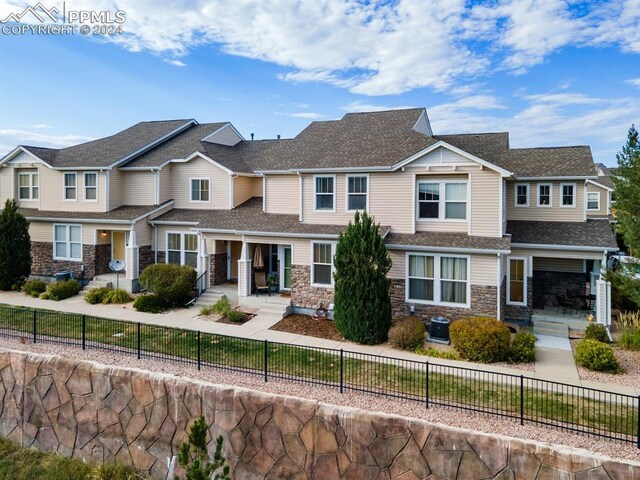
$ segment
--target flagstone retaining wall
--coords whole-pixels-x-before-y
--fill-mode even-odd
[[[23,445],[95,462],[116,459],[151,473],[155,479],[165,479],[171,472],[172,459],[179,445],[186,440],[189,424],[195,418],[204,415],[213,438],[220,434],[224,435],[226,454],[236,479],[400,479],[488,479],[513,480],[534,479],[609,480],[640,479],[640,466],[604,459],[585,451],[566,448],[558,450],[537,443],[437,426],[424,421],[333,406],[314,401],[274,395],[238,388],[221,386],[133,369],[115,368],[61,357],[0,351],[0,435]]]

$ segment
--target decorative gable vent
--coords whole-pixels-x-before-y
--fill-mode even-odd
[[[235,129],[231,123],[228,123],[223,126],[202,139],[202,141],[211,143],[224,145],[229,146],[233,146],[235,145],[244,139],[240,133]]]
[[[412,166],[424,166],[447,165],[470,165],[468,166],[476,165],[476,163],[463,156],[444,147],[439,147],[421,158],[412,163]]]
[[[430,123],[426,111],[424,111],[420,116],[417,121],[413,128],[413,130],[428,136],[433,136],[432,131]]]

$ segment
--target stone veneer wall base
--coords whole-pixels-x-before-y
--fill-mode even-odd
[[[196,417],[203,416],[209,426],[210,439],[222,435],[225,441],[225,454],[235,479],[372,479],[506,479],[627,480],[640,478],[640,464],[605,458],[588,451],[446,427],[420,420],[329,405],[317,401],[269,394],[241,388],[210,384],[176,376],[108,366],[56,356],[0,350],[0,435],[22,445],[94,462],[117,460],[151,474],[154,479],[172,478],[178,447],[187,440],[189,426]]]

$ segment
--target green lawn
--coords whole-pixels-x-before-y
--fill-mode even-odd
[[[577,396],[572,389],[551,389],[533,380],[525,380],[524,397],[524,421],[562,422],[587,427],[602,433],[609,432],[629,441],[635,441],[638,413],[636,398],[630,398],[627,404],[611,403],[609,398],[588,398]],[[431,363],[429,374],[429,400],[434,404],[448,404],[516,417],[520,417],[520,377],[461,370],[457,371]],[[397,360],[377,361],[367,355],[345,353],[343,359],[343,381],[345,387],[411,398],[420,401],[425,401],[427,380],[424,363]],[[336,386],[340,383],[340,355],[333,352],[268,342],[267,365],[269,377],[304,379]],[[200,333],[200,358],[203,365],[215,365],[261,373],[265,367],[265,344],[261,341]],[[198,355],[198,332],[143,324],[140,328],[140,344],[143,356],[172,356],[195,363]],[[85,340],[89,349],[96,343],[101,347],[119,348],[129,354],[135,354],[138,342],[138,324],[122,321],[85,317]],[[66,339],[80,347],[82,340],[82,316],[48,311],[37,311],[37,335],[41,340]],[[0,307],[0,336],[9,330],[23,332],[28,341],[32,341],[33,323],[33,311],[14,307]]]

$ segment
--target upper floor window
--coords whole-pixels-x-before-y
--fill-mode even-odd
[[[210,191],[209,187],[210,183],[208,178],[191,178],[191,202],[195,203],[202,202],[210,202]]]
[[[334,245],[331,243],[312,242],[312,285],[329,286],[333,286],[333,279],[332,275],[333,271],[333,251]]]
[[[552,184],[538,184],[538,196],[537,207],[552,207]]]
[[[347,211],[366,210],[368,202],[368,176],[364,175],[364,176],[346,176],[347,190]]]
[[[458,220],[463,220],[467,218],[467,184],[460,182],[418,182],[418,218],[423,219]]]
[[[561,184],[561,196],[562,194],[561,203],[562,207],[575,207],[576,203],[575,199],[576,193],[576,184]]]
[[[172,263],[180,265],[187,265],[197,269],[197,234],[179,233],[167,233],[167,263]]]
[[[588,192],[587,195],[587,210],[599,210],[600,208],[600,193],[598,192]]]
[[[461,304],[465,306],[468,302],[469,257],[461,257],[420,254],[408,254],[407,259],[407,281],[406,300],[427,303]]]
[[[18,175],[19,191],[19,200],[37,200],[39,197],[39,188],[38,173],[21,173]]]
[[[335,176],[316,176],[314,185],[315,203],[315,211],[335,211]]]
[[[76,173],[64,173],[64,200],[77,200],[77,177]]]
[[[54,227],[54,259],[59,260],[65,260],[82,261],[82,227],[79,225],[70,225],[56,224]]]
[[[88,172],[84,174],[84,188],[85,194],[84,198],[88,201],[97,201],[97,173],[93,172]]]
[[[529,184],[515,184],[515,207],[529,207]]]

